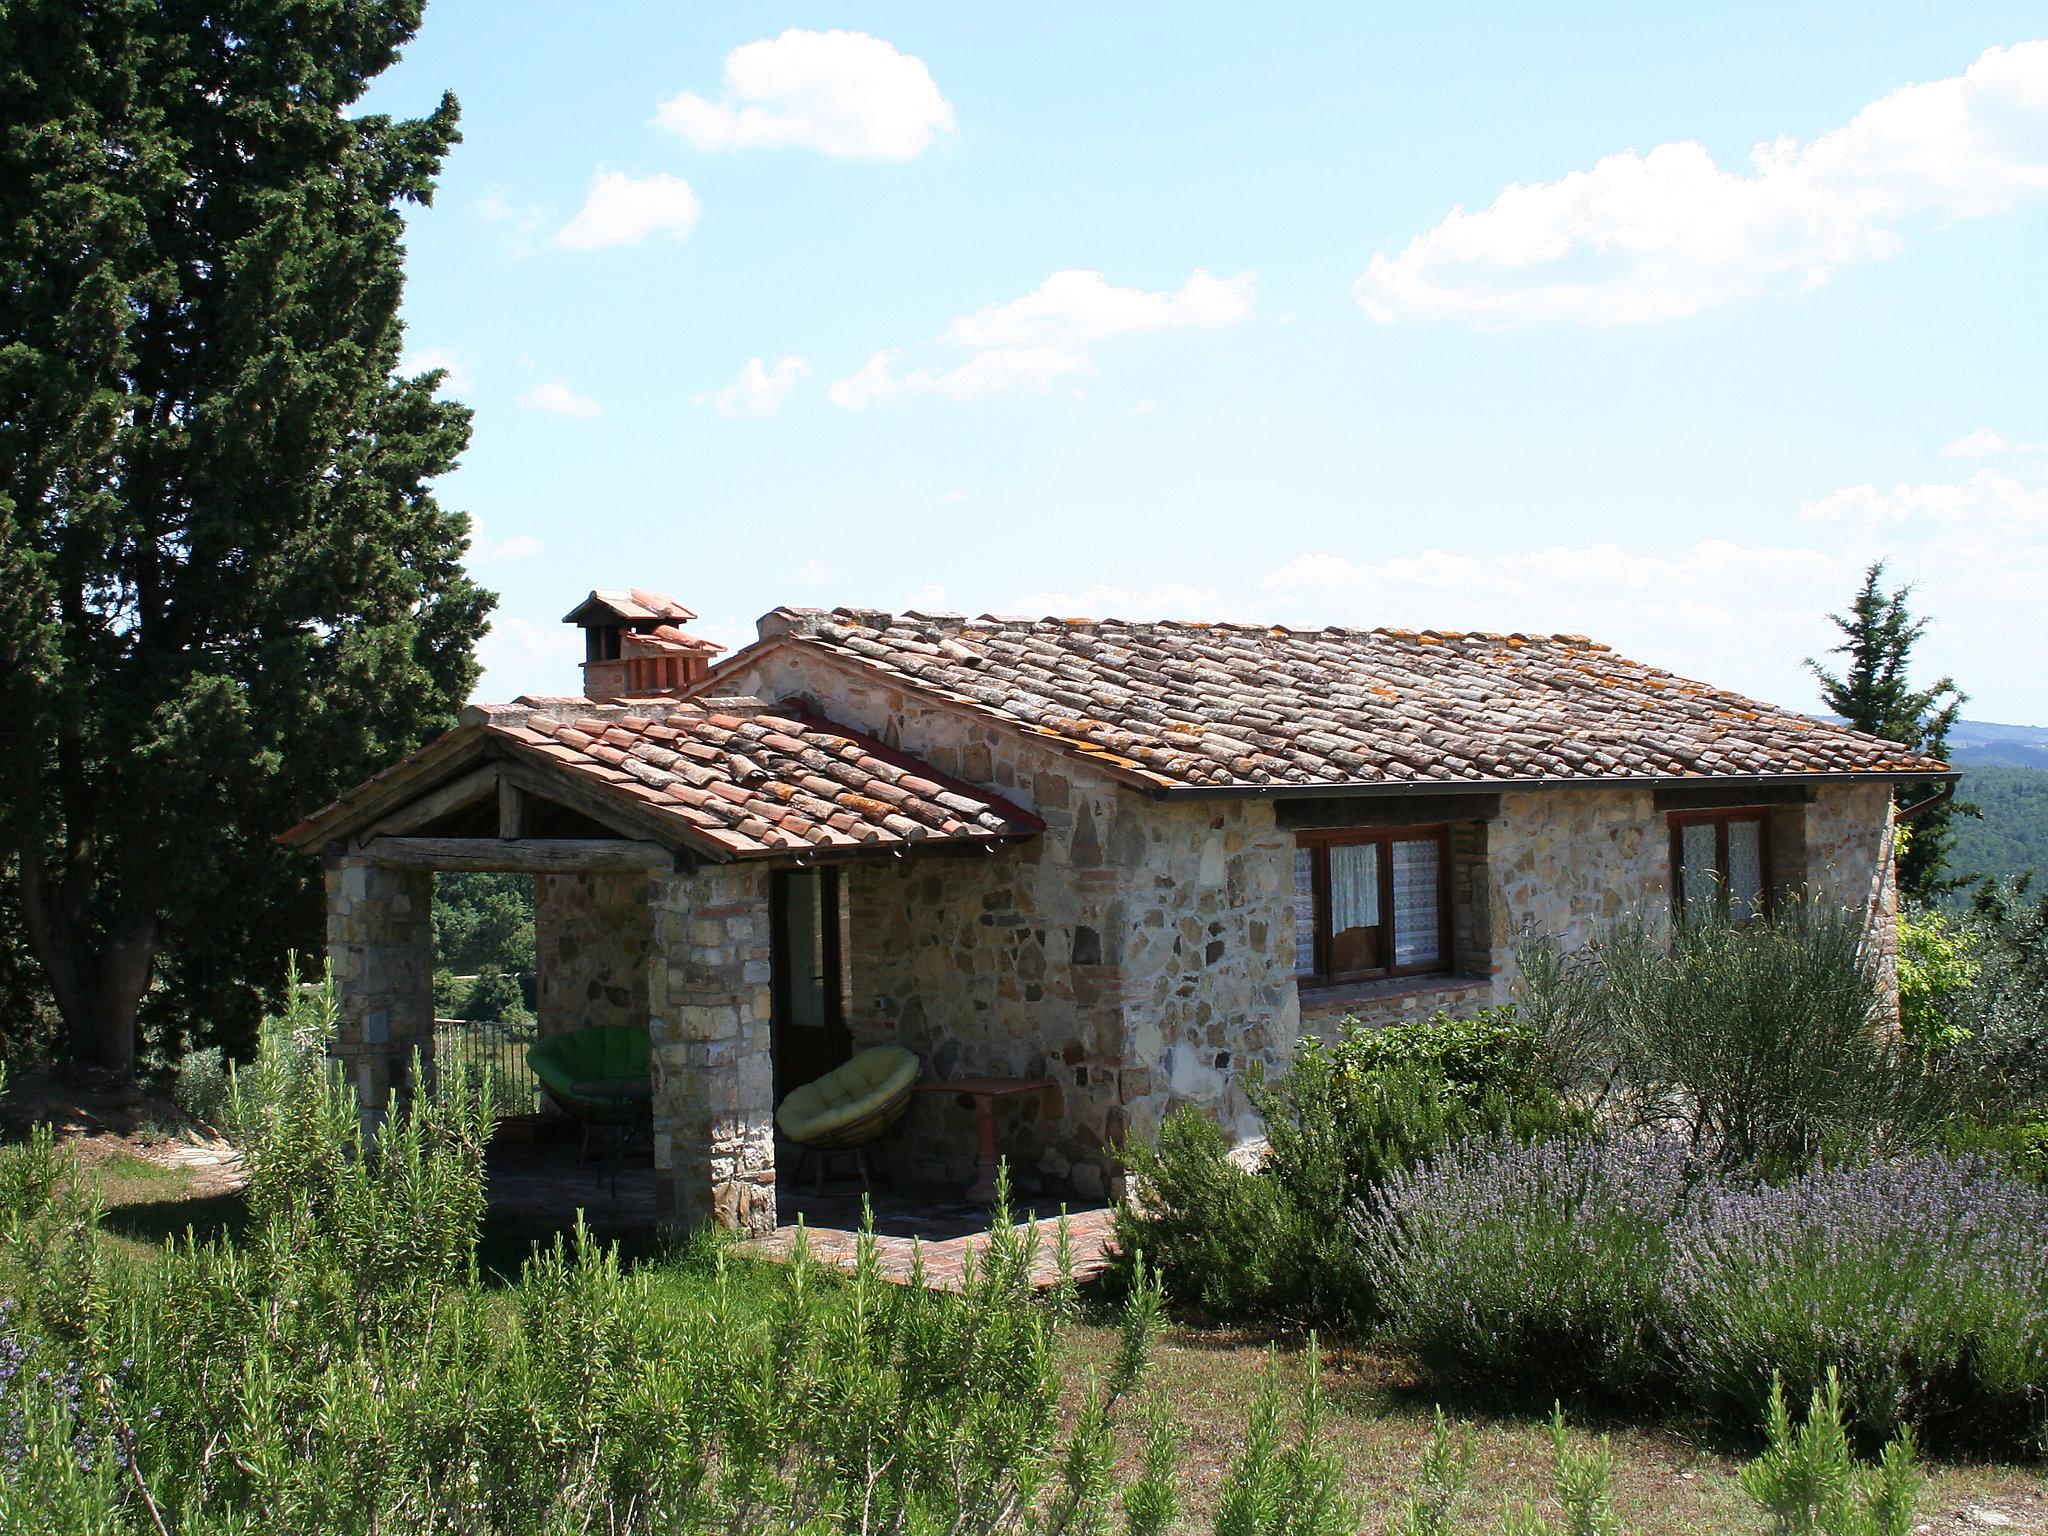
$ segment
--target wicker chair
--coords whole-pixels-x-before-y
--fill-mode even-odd
[[[831,1153],[852,1151],[864,1186],[873,1187],[867,1149],[895,1126],[907,1112],[921,1066],[918,1056],[899,1046],[881,1046],[868,1049],[822,1077],[790,1092],[776,1109],[776,1121],[784,1136],[804,1150],[804,1158],[816,1164],[816,1186],[822,1190]]]

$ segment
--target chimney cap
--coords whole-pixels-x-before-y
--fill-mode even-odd
[[[667,594],[645,589],[593,589],[585,600],[564,617],[562,622],[587,628],[616,623],[688,622],[698,615]]]

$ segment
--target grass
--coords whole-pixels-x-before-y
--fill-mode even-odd
[[[1608,1435],[1615,1457],[1614,1497],[1624,1527],[1635,1536],[1754,1531],[1759,1521],[1737,1483],[1737,1469],[1758,1447],[1717,1441],[1710,1430],[1686,1421],[1588,1420],[1567,1407],[1581,1444]],[[1249,1406],[1274,1348],[1290,1381],[1299,1377],[1303,1341],[1227,1331],[1174,1328],[1161,1338],[1148,1389],[1167,1398],[1187,1437],[1182,1494],[1190,1507],[1186,1529],[1206,1529],[1225,1468],[1238,1448]],[[1400,1357],[1379,1350],[1326,1351],[1329,1443],[1343,1455],[1350,1487],[1366,1496],[1372,1512],[1365,1529],[1378,1531],[1395,1500],[1411,1489],[1435,1404]],[[240,1228],[241,1197],[196,1192],[192,1173],[116,1153],[94,1169],[109,1211],[103,1230],[139,1262],[152,1262],[166,1237]],[[1469,1512],[1479,1529],[1489,1529],[1504,1497],[1540,1496],[1549,1489],[1552,1459],[1544,1423],[1548,1405],[1514,1408],[1445,1399],[1445,1411],[1472,1428],[1476,1456]],[[2048,1532],[2048,1511],[2038,1470],[2019,1467],[1929,1462],[1921,1510],[1937,1532],[1971,1528],[1943,1517],[1974,1506],[1991,1506],[2013,1517],[2016,1532]],[[664,1281],[685,1290],[708,1282],[717,1243],[709,1239],[664,1246],[642,1239],[621,1257],[661,1266]],[[479,1259],[488,1285],[514,1273],[534,1242],[551,1241],[553,1231],[494,1215],[487,1221]],[[1113,1326],[1087,1318],[1069,1329],[1070,1344],[1082,1365],[1105,1366],[1117,1341]],[[739,1260],[732,1277],[743,1286],[753,1270],[768,1275],[759,1261]],[[1135,1446],[1127,1472],[1136,1474]]]
[[[1566,1405],[1574,1444],[1587,1447],[1606,1434],[1615,1457],[1614,1498],[1623,1528],[1636,1536],[1683,1536],[1759,1530],[1758,1516],[1736,1480],[1739,1467],[1759,1451],[1761,1443],[1726,1443],[1702,1425],[1591,1417]],[[1278,1347],[1286,1380],[1299,1382],[1303,1341],[1224,1331],[1173,1329],[1160,1340],[1149,1388],[1166,1396],[1187,1435],[1183,1495],[1205,1523],[1272,1348]],[[1422,1390],[1405,1361],[1389,1352],[1336,1349],[1325,1351],[1324,1382],[1329,1401],[1328,1440],[1344,1459],[1349,1487],[1365,1495],[1372,1512],[1365,1529],[1376,1532],[1396,1501],[1410,1492],[1439,1397]],[[1476,1455],[1468,1510],[1477,1529],[1489,1529],[1503,1499],[1547,1495],[1553,1462],[1546,1427],[1548,1404],[1509,1409],[1443,1396],[1444,1412],[1471,1427]],[[1928,1462],[1921,1518],[1986,1505],[2015,1517],[2014,1531],[2048,1532],[2048,1509],[2038,1468]],[[1103,1363],[1116,1343],[1113,1328],[1089,1322],[1073,1329],[1074,1348],[1089,1363]],[[1541,1496],[1538,1506],[1554,1518],[1559,1511]],[[1968,1529],[1936,1521],[1930,1530]]]

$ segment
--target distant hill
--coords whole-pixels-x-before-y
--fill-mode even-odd
[[[1951,762],[1960,769],[1997,766],[2048,770],[2048,727],[2016,725],[1962,720],[1950,732],[1948,743]]]

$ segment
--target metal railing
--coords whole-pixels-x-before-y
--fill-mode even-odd
[[[495,1085],[498,1111],[502,1115],[533,1113],[540,1107],[540,1085],[527,1060],[527,1049],[538,1038],[533,1023],[476,1022],[438,1017],[434,1025],[434,1064],[437,1075],[457,1074],[460,1079],[480,1087],[487,1075]]]

